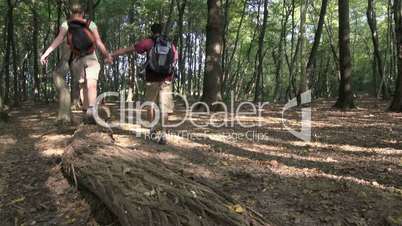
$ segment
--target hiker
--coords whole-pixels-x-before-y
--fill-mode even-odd
[[[152,36],[142,40],[130,47],[120,49],[112,53],[113,58],[125,54],[134,52],[140,54],[147,54],[147,61],[145,67],[145,101],[158,104],[160,110],[162,122],[167,123],[169,114],[173,112],[174,105],[173,100],[173,86],[172,82],[174,78],[174,69],[178,58],[178,54],[175,45],[170,42],[167,37],[162,34],[162,24],[153,24],[151,27]],[[166,133],[163,123],[159,122],[157,126],[150,128],[150,138],[162,145],[167,144]],[[155,109],[152,107],[147,107],[147,118],[148,122],[153,122],[155,118]],[[158,129],[160,129],[160,133],[157,137]]]
[[[41,63],[44,65],[48,63],[48,56],[63,43],[65,36],[67,36],[67,44],[71,50],[70,67],[72,71],[72,75],[77,76],[80,84],[80,96],[83,107],[83,112],[86,112],[85,122],[91,124],[95,124],[94,116],[93,115],[97,97],[97,82],[100,70],[100,65],[96,53],[97,46],[106,60],[107,63],[111,64],[113,60],[100,37],[96,24],[92,21],[84,19],[84,11],[79,3],[71,6],[71,14],[70,19],[62,24],[58,35],[50,46],[41,57]]]

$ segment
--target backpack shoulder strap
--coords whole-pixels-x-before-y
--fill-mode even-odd
[[[89,18],[87,21],[86,19],[86,27],[89,29],[92,22]]]

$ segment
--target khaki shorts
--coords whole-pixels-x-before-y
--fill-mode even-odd
[[[145,88],[145,101],[150,102],[152,102],[158,105],[162,113],[173,113],[174,108],[173,93],[173,86],[171,82],[149,82],[151,83],[146,83]]]
[[[85,83],[86,80],[95,80],[97,81],[99,77],[100,67],[97,57],[95,53],[82,57],[74,59],[73,60],[71,64],[71,69],[75,78],[79,79],[79,83]]]

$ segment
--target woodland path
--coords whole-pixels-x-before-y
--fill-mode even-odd
[[[0,221],[2,226],[17,225],[90,225],[90,210],[86,202],[81,199],[79,194],[72,188],[64,178],[59,168],[60,156],[74,128],[69,128],[64,131],[59,130],[54,125],[54,115],[51,108],[29,105],[12,112],[9,125],[0,124]]]
[[[329,108],[334,101],[320,101],[313,106],[313,141],[309,143],[299,141],[283,129],[280,118],[281,108],[277,106],[269,106],[264,113],[264,119],[268,125],[258,129],[258,133],[269,134],[269,139],[257,141],[228,139],[224,133],[248,131],[242,128],[222,129],[195,129],[185,124],[174,132],[189,131],[198,139],[173,137],[168,146],[159,146],[134,137],[132,133],[123,130],[115,131],[115,137],[118,145],[134,150],[141,150],[159,158],[169,167],[180,170],[183,175],[205,179],[229,195],[253,208],[280,225],[402,225],[402,115],[384,112],[385,104],[371,99],[358,101],[362,103],[357,110],[347,112],[335,111]],[[33,223],[37,225],[86,225],[92,221],[89,207],[63,178],[58,165],[61,153],[68,144],[75,127],[59,130],[53,124],[55,115],[52,108],[26,106],[11,113],[11,124],[0,126],[0,222],[7,222],[1,225],[29,225]],[[297,113],[286,116],[292,120]],[[175,116],[180,118],[180,112]]]

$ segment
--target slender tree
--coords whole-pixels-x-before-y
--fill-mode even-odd
[[[258,47],[257,53],[258,63],[257,69],[255,73],[256,79],[255,93],[254,100],[256,103],[261,101],[261,97],[263,88],[262,82],[264,59],[264,52],[263,54],[264,48],[264,43],[267,25],[268,19],[268,0],[264,0],[264,12],[263,21],[259,38]]]
[[[183,31],[184,15],[187,3],[187,0],[179,0],[177,1],[178,15],[178,30],[174,40],[175,43],[178,43],[179,53],[178,65],[179,73],[178,77],[179,76],[181,84],[179,82],[179,90],[184,82],[185,66],[185,64],[183,54],[184,47],[183,36]]]
[[[38,45],[39,29],[39,22],[37,10],[35,1],[34,1],[31,9],[33,17],[32,18],[33,33],[32,38],[33,58],[33,66],[34,92],[34,97],[35,101],[38,101],[40,96],[40,89],[39,70],[40,70],[39,65],[39,49]]]
[[[96,2],[93,0],[87,0],[87,11],[88,15],[91,20],[95,20],[95,11],[96,7],[100,4],[101,0],[97,0]]]
[[[398,48],[397,67],[398,68],[397,73],[398,74],[396,82],[396,87],[393,99],[389,109],[390,111],[401,112],[402,112],[402,1],[400,0],[395,0],[394,3],[394,18],[395,22],[396,38],[397,43],[396,44]]]
[[[298,100],[298,104],[301,104],[301,94],[305,92],[306,90],[310,88],[311,84],[310,84],[313,79],[314,71],[315,73],[315,68],[314,68],[318,50],[320,45],[322,33],[324,25],[327,8],[328,4],[328,0],[322,0],[322,2],[319,19],[317,28],[315,32],[314,41],[311,50],[306,69],[305,76],[301,81],[297,100]]]
[[[206,32],[207,32],[206,45],[206,57],[205,68],[204,81],[202,101],[210,105],[212,110],[220,110],[218,105],[212,106],[212,102],[221,101],[222,99],[220,85],[220,79],[222,75],[221,61],[222,53],[222,34],[223,30],[222,23],[221,7],[220,0],[208,0],[208,18]]]
[[[388,98],[387,87],[385,82],[384,73],[384,66],[380,49],[379,37],[377,27],[377,21],[375,8],[375,0],[368,0],[367,15],[367,20],[370,28],[372,41],[374,50],[374,54],[375,68],[374,74],[375,76],[374,81],[378,80],[377,79],[377,72],[381,81],[380,88],[379,86],[380,92],[377,93],[382,93],[382,98],[386,99]],[[375,90],[377,90],[377,84],[375,84]]]
[[[341,109],[355,108],[354,99],[352,85],[352,60],[350,48],[350,33],[349,10],[349,0],[338,0],[339,22],[339,50],[340,68],[341,78],[339,90],[339,96],[337,101],[334,107]]]
[[[7,104],[9,103],[10,83],[10,66],[11,58],[10,60],[11,55],[13,38],[14,32],[14,9],[16,2],[12,0],[7,0],[8,11],[7,14],[8,19],[7,28],[7,35],[6,50],[4,62],[5,83],[4,98],[4,103]]]
[[[286,7],[288,1],[284,0],[283,0],[282,5],[281,31],[279,41],[277,45],[277,49],[273,49],[272,52],[273,59],[275,64],[275,84],[273,93],[273,97],[274,101],[276,101],[281,98],[282,81],[281,76],[283,70],[282,67],[284,55],[284,51],[283,50],[285,46],[286,38],[286,36],[287,32],[286,32],[289,19],[291,12],[290,7]]]
[[[5,66],[4,68],[0,68],[0,112],[2,112],[4,108],[4,101],[3,97],[4,93],[3,84],[4,86],[3,77],[4,76],[3,74],[5,70]],[[5,24],[3,32],[3,38],[1,41],[3,42],[3,46],[6,47],[7,43],[7,39],[6,36],[8,28],[8,18],[6,13],[4,16],[4,20]],[[1,63],[5,64],[6,60],[6,55]]]
[[[300,17],[299,40],[300,50],[298,55],[297,56],[298,67],[300,76],[300,79],[299,86],[296,91],[296,97],[300,97],[298,96],[301,95],[302,91],[307,86],[304,84],[308,84],[308,80],[305,69],[305,65],[304,52],[306,37],[305,38],[306,32],[306,25],[307,13],[310,0],[306,0],[303,2],[302,0],[302,3],[300,13]],[[300,102],[300,98],[296,98],[299,100],[299,104]],[[299,88],[302,87],[304,88]]]

